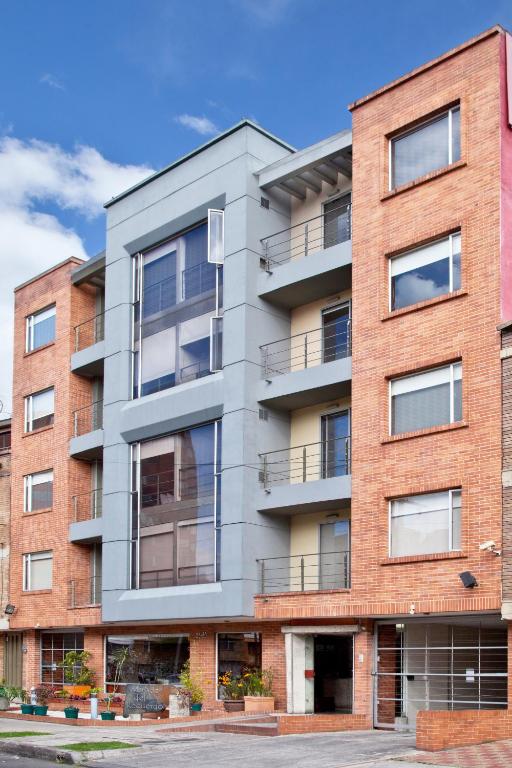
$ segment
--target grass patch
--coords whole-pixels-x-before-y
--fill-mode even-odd
[[[102,741],[100,742],[82,742],[59,745],[58,749],[66,749],[80,752],[125,749],[134,748],[139,745],[118,741]]]
[[[1,732],[0,730],[0,739],[5,738],[25,737],[47,735],[52,735],[48,732],[30,731],[9,731]]]

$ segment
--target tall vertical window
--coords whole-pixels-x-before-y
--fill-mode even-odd
[[[338,521],[320,524],[319,529],[320,554],[319,561],[319,589],[325,589],[348,588],[350,584],[350,520],[336,520]]]
[[[31,315],[26,318],[26,352],[32,351],[55,340],[55,329],[56,307],[54,305]]]
[[[24,511],[29,512],[51,508],[53,503],[53,470],[50,470],[42,472],[34,473],[24,477]]]
[[[461,240],[460,231],[447,237],[428,244],[395,257],[390,260],[390,309],[394,310],[461,289]]]
[[[390,501],[390,555],[394,557],[423,554],[430,554],[460,550],[461,546],[461,489],[417,495],[397,499]]]
[[[324,240],[324,249],[346,241],[351,239],[351,193],[324,203],[323,208]]]
[[[52,577],[53,555],[53,551],[43,551],[39,552],[29,553],[23,555],[23,591],[30,591],[48,589],[52,589]]]
[[[227,673],[231,673],[232,677],[238,677],[247,671],[256,670],[261,670],[262,660],[261,634],[252,632],[245,633],[218,633],[217,638],[217,664],[218,678]],[[218,691],[218,699],[227,698],[225,688],[219,684]]]
[[[132,494],[133,498],[132,553],[132,588],[149,588],[214,582],[218,577],[220,514],[220,423],[215,422],[133,445]]]
[[[390,144],[390,189],[393,189],[431,172],[451,164],[459,160],[461,155],[460,142],[460,107],[456,106],[414,128],[391,139]]]
[[[201,224],[169,241],[136,256],[134,262],[134,397],[140,397],[206,376],[222,367],[221,351],[222,339],[222,264],[224,249],[223,211],[210,211],[209,221]]]
[[[25,432],[30,432],[43,427],[52,425],[54,421],[54,387],[44,390],[25,397]]]
[[[427,428],[438,425],[453,423],[462,420],[462,364],[459,362],[413,375],[395,379],[390,382],[391,413],[390,426],[393,435]]]

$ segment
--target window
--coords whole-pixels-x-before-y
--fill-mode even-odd
[[[412,555],[442,553],[461,549],[461,493],[460,489],[424,494],[397,499],[390,501],[390,556],[395,557]]]
[[[233,677],[238,677],[246,671],[256,669],[260,670],[262,654],[261,647],[261,634],[252,632],[246,633],[218,633],[217,638],[217,667],[218,677],[230,671]],[[224,687],[218,686],[218,699],[226,698]]]
[[[26,352],[30,352],[55,340],[55,329],[56,307],[54,305],[46,309],[40,311],[31,315],[26,318]]]
[[[346,357],[350,354],[350,327],[351,323],[350,314],[350,301],[345,303],[327,308],[322,311],[322,362],[326,363]]]
[[[390,381],[391,412],[391,431],[392,435],[424,429],[438,425],[453,423],[462,420],[462,364],[459,362],[417,374]]]
[[[319,589],[325,589],[348,588],[350,583],[350,520],[336,520],[338,521],[320,524],[319,529],[320,554],[319,563]]]
[[[120,684],[132,683],[174,685],[179,682],[179,675],[184,664],[189,658],[189,640],[187,635],[160,635],[156,635],[108,636],[106,644],[106,670],[105,679],[107,684],[115,681],[116,659],[123,650],[128,649],[129,653],[122,667]]]
[[[84,650],[84,636],[83,632],[43,632],[41,635],[41,682],[47,684],[64,685],[64,670],[58,665],[63,662],[65,654],[71,651],[80,651]]]
[[[0,452],[9,450],[11,446],[11,431],[0,432]]]
[[[211,210],[207,221],[163,244],[136,256],[134,263],[134,397],[145,396],[207,375],[222,368],[221,350],[222,346],[222,264],[224,249],[223,212]]]
[[[431,172],[460,160],[460,108],[457,106],[415,128],[390,140],[390,190],[398,187]]]
[[[218,576],[220,508],[220,487],[218,471],[220,464],[220,423],[210,423],[195,428],[132,445],[133,465],[132,477],[133,489],[133,567],[132,580],[133,588],[153,588],[214,582]]]
[[[351,193],[324,203],[323,207],[324,239],[324,249],[351,239]]]
[[[329,478],[347,475],[350,470],[349,448],[350,436],[350,415],[348,410],[345,410],[324,415],[321,417],[322,451],[322,478]]]
[[[24,511],[29,512],[51,508],[53,503],[53,470],[50,470],[42,472],[34,473],[24,477]]]
[[[52,588],[52,575],[53,551],[44,551],[42,552],[31,553],[23,555],[23,591],[43,590]]]
[[[53,425],[54,421],[54,389],[53,387],[25,397],[25,432],[30,432],[43,427]]]
[[[461,261],[461,237],[459,232],[447,237],[390,259],[390,309],[395,310],[460,289],[461,285],[460,265]]]

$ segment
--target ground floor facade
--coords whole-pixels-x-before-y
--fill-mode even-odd
[[[91,653],[89,667],[94,671],[96,687],[113,689],[115,659],[120,649],[129,649],[117,691],[121,695],[128,683],[174,685],[184,664],[189,659],[192,673],[202,689],[205,709],[220,709],[226,694],[218,678],[230,671],[235,678],[252,669],[272,670],[275,709],[295,714],[363,715],[373,727],[414,729],[419,710],[506,710],[511,687],[508,683],[509,627],[496,614],[378,619],[366,618],[280,622],[221,622],[213,624],[138,626],[107,626],[51,628],[4,633],[2,647],[3,675],[9,683],[27,688],[43,683],[58,691],[65,684],[60,664],[68,650],[86,650]]]

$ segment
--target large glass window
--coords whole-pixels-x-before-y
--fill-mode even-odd
[[[220,491],[219,473],[220,461],[220,423],[216,422],[133,445],[133,588],[149,588],[212,582],[217,578],[219,551]]]
[[[121,653],[128,649],[128,654],[121,670],[120,683],[160,684],[165,685],[178,683],[180,671],[185,663],[189,658],[189,640],[187,635],[115,635],[107,637],[106,650],[106,684],[114,682],[116,669],[116,661]]]
[[[65,654],[71,651],[82,651],[84,648],[84,636],[83,632],[43,632],[41,635],[41,682],[53,685],[63,685],[64,681],[64,670],[58,665],[63,662]]]
[[[453,423],[462,420],[462,363],[456,363],[390,381],[391,411],[391,434],[398,434],[428,428],[433,426]]]
[[[337,521],[320,524],[319,529],[320,554],[319,563],[319,589],[325,589],[348,588],[350,583],[350,520],[338,520]]]
[[[347,475],[350,471],[350,414],[348,410],[344,410],[321,416],[321,427],[322,441],[321,446],[322,466],[322,478],[329,478]]]
[[[40,428],[52,425],[54,421],[54,389],[53,387],[25,397],[25,432],[30,432]]]
[[[220,261],[213,263],[210,258],[219,260],[223,253],[223,212],[216,211],[218,215],[209,226],[206,222],[161,245],[137,255],[134,265],[134,397],[148,395],[207,375],[221,368],[218,346],[218,329],[222,316],[222,265]],[[212,319],[216,319],[216,368],[211,364]]]
[[[323,205],[324,223],[324,249],[351,239],[351,193],[343,196],[327,202]]]
[[[29,352],[52,342],[55,338],[55,329],[56,307],[54,305],[46,309],[40,311],[31,315],[26,318],[26,352]]]
[[[250,670],[261,669],[261,660],[262,656],[261,645],[261,634],[252,632],[245,633],[218,633],[217,641],[218,677],[230,672],[233,678],[239,677],[245,672]],[[218,698],[223,700],[226,696],[223,686],[218,686]]]
[[[53,551],[43,551],[41,552],[29,553],[23,555],[23,591],[43,590],[52,588],[52,577],[53,555]]]
[[[460,266],[461,250],[461,237],[459,232],[450,236],[395,257],[390,260],[390,276],[391,286],[390,309],[394,310],[458,290],[461,286]]]
[[[457,106],[411,130],[396,137],[391,140],[390,189],[398,187],[424,175],[460,160],[460,108]]]
[[[49,470],[42,472],[34,473],[24,477],[24,512],[30,512],[45,509],[51,509],[53,502],[53,470]]]
[[[396,499],[390,502],[390,556],[402,556],[447,552],[461,549],[461,490],[457,489],[441,492],[424,494]]]

